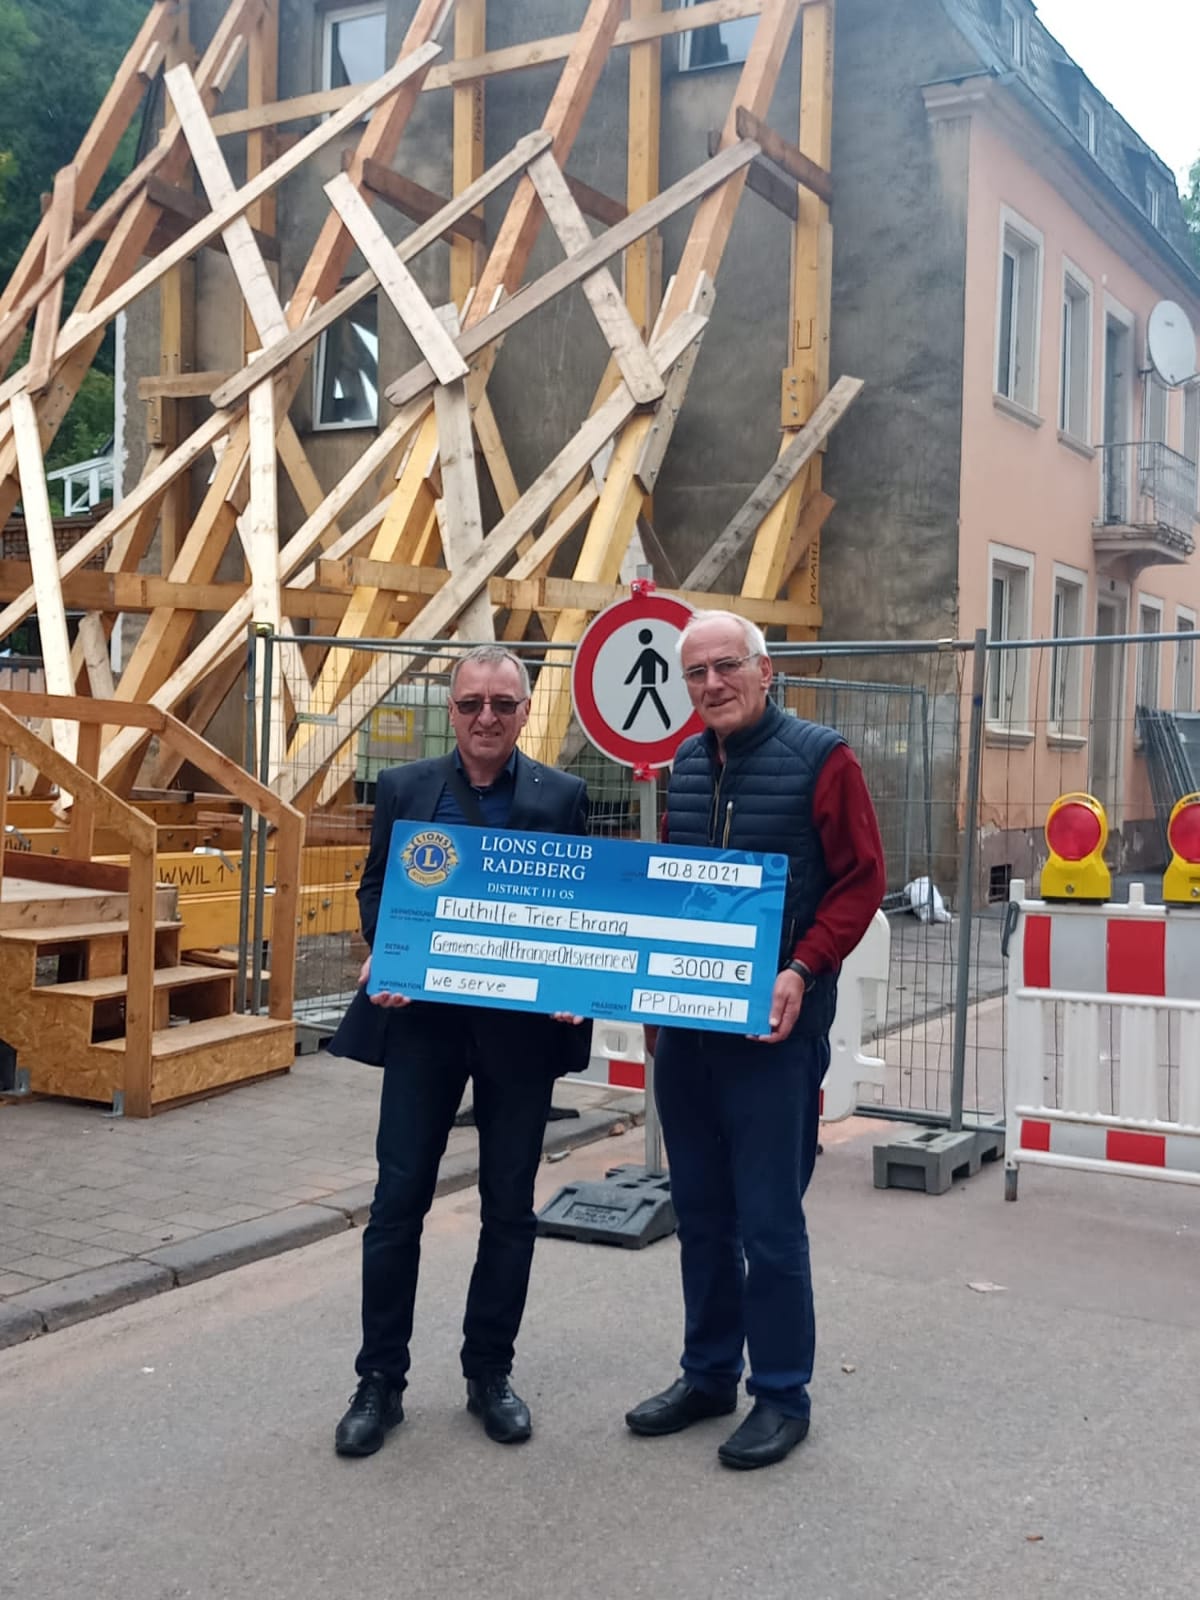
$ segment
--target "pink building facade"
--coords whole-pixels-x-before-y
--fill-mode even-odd
[[[1153,807],[1137,710],[1141,707],[1190,713],[1197,708],[1197,619],[1200,614],[1200,562],[1195,553],[1200,386],[1168,386],[1153,367],[1148,346],[1149,317],[1163,301],[1185,313],[1158,312],[1179,331],[1200,326],[1200,301],[1188,279],[1058,153],[1000,85],[971,87],[959,545],[959,631],[986,626],[990,639],[1064,641],[1059,647],[993,656],[986,700],[981,822],[993,858],[1012,856],[1020,833],[1039,830],[1050,802],[1065,790],[1087,789],[1104,801],[1124,864],[1134,865],[1153,850]],[[1072,637],[1170,633],[1176,641],[1105,647],[1070,646]],[[961,89],[927,94],[930,115],[962,115]]]

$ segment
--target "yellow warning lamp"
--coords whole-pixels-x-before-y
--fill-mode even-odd
[[[1164,874],[1163,897],[1166,903],[1200,906],[1200,791],[1182,797],[1173,808],[1167,827],[1167,836],[1173,857]]]
[[[1102,857],[1109,833],[1104,807],[1093,796],[1083,793],[1068,793],[1059,797],[1050,808],[1043,830],[1050,856],[1041,872],[1041,897],[1047,901],[1105,902],[1111,897],[1111,872]]]

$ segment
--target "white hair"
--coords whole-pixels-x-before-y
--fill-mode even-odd
[[[714,621],[734,623],[741,629],[748,655],[767,656],[768,650],[766,639],[760,627],[752,621],[728,610],[713,609],[695,611],[684,627],[676,642],[676,650],[681,653],[685,642],[693,630],[702,624]]]

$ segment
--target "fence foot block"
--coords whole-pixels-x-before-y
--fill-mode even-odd
[[[676,1218],[670,1196],[669,1178],[666,1173],[635,1166],[620,1166],[609,1171],[604,1181],[587,1181],[566,1185],[538,1212],[537,1229],[538,1237],[566,1237],[584,1242],[608,1244],[638,1249],[675,1232]]]
[[[989,1128],[969,1128],[957,1132],[941,1129],[926,1129],[875,1147],[873,1152],[874,1186],[881,1189],[902,1188],[937,1195],[947,1192],[955,1179],[974,1176],[984,1163],[1002,1158],[1004,1151],[1004,1130]]]
[[[321,1027],[305,1023],[297,1023],[295,1027],[295,1053],[298,1058],[316,1053],[323,1049],[332,1036],[334,1029],[330,1027]]]

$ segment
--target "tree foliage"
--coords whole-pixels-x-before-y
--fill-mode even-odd
[[[74,157],[122,59],[145,16],[145,0],[0,0],[0,286],[10,277],[41,217],[41,196],[52,189],[54,174]],[[112,341],[106,341],[55,441],[47,461],[50,468],[96,454],[112,434],[113,421]],[[102,198],[129,168],[136,137],[136,118],[99,192]],[[66,300],[69,307],[83,282],[94,252],[82,260],[67,278]]]
[[[1198,266],[1200,266],[1200,156],[1191,166],[1188,176],[1189,181],[1188,188],[1182,196],[1183,209]]]

